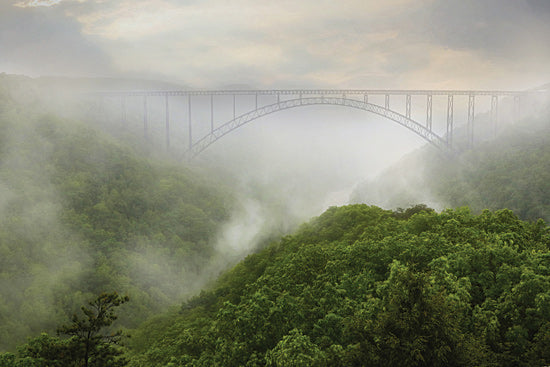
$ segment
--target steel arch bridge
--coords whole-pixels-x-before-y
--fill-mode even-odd
[[[192,144],[188,152],[192,157],[197,155],[225,135],[247,123],[269,114],[284,110],[305,106],[318,105],[333,105],[349,107],[374,113],[387,118],[411,130],[440,149],[446,149],[447,145],[446,141],[429,129],[419,124],[410,118],[399,113],[372,103],[351,99],[335,97],[322,97],[312,97],[298,98],[282,101],[264,106],[258,108],[234,118],[218,127]]]
[[[466,145],[472,148],[474,141],[475,106],[476,99],[484,97],[490,99],[490,116],[492,129],[496,132],[499,105],[507,96],[506,102],[513,104],[514,118],[517,119],[520,111],[520,101],[534,94],[548,93],[544,90],[513,91],[447,90],[373,90],[280,89],[276,90],[232,90],[188,91],[130,91],[100,92],[101,97],[113,97],[120,98],[122,113],[122,120],[126,120],[126,103],[129,98],[141,98],[143,102],[143,125],[145,139],[149,137],[149,113],[148,100],[155,98],[164,98],[165,132],[165,144],[168,149],[171,143],[170,114],[170,100],[180,97],[179,103],[187,106],[187,137],[186,156],[190,158],[195,157],[224,136],[250,122],[267,115],[281,111],[305,106],[320,105],[334,105],[367,111],[386,118],[410,130],[443,152],[453,152],[455,147],[453,136],[456,129],[454,125],[455,105],[454,100],[456,96],[468,97],[467,112],[467,120],[465,125]],[[198,136],[194,136],[193,106],[197,97],[209,100],[210,124],[208,132]],[[433,127],[433,96],[446,96],[446,119],[444,133],[437,133]],[[232,99],[233,115],[225,118],[214,120],[215,106],[221,96]],[[411,118],[412,96],[419,96],[426,100],[421,108],[425,108],[425,120]],[[254,97],[254,105],[244,112],[237,114],[237,104],[242,97]],[[391,97],[403,96],[406,101],[399,112],[391,103]],[[373,103],[368,101],[370,96],[384,96],[384,103]],[[259,103],[259,97],[271,96],[269,102]]]

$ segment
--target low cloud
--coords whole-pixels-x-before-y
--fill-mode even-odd
[[[199,88],[215,88],[221,85],[246,83],[258,88],[285,87],[289,86],[341,88],[449,88],[506,86],[511,88],[532,86],[549,78],[550,47],[546,36],[550,31],[548,2],[537,0],[502,0],[449,2],[442,0],[420,2],[409,0],[376,1],[350,0],[339,2],[306,0],[297,3],[286,0],[275,2],[259,2],[239,0],[230,3],[220,0],[195,1],[157,0],[34,0],[13,2],[19,6],[1,6],[0,44],[5,51],[0,59],[0,69],[34,70],[38,73],[100,74],[108,72],[178,80]],[[48,38],[45,42],[36,42],[32,36],[38,33]]]
[[[0,71],[35,76],[43,75],[96,76],[103,76],[112,74],[113,70],[111,66],[110,56],[100,49],[94,40],[86,37],[81,33],[81,24],[75,20],[55,10],[53,6],[37,6],[34,2],[26,4],[31,8],[23,8],[4,4],[0,4],[0,67]],[[51,1],[49,5],[55,5]]]
[[[62,2],[64,0],[29,0],[25,1],[20,1],[15,3],[14,6],[24,8],[29,7],[50,6],[58,4]]]

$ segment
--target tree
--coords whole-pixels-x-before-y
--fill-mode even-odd
[[[325,356],[318,346],[311,341],[309,337],[297,329],[292,329],[290,333],[282,338],[275,347],[266,354],[266,364],[273,367],[282,366],[290,367],[321,366],[325,366]]]
[[[434,289],[426,274],[413,271],[395,260],[390,266],[390,274],[384,285],[379,288],[382,296],[382,310],[375,321],[372,330],[371,340],[380,356],[380,365],[385,366],[457,366],[465,364],[463,360],[467,356],[464,349],[459,328],[459,315],[453,301],[447,298],[445,294]]]
[[[80,307],[85,317],[73,315],[71,324],[62,326],[58,330],[58,334],[64,334],[70,338],[62,338],[43,333],[38,337],[32,339],[18,349],[19,358],[12,354],[0,354],[0,367],[6,365],[18,367],[114,367],[124,366],[129,362],[121,356],[123,352],[119,345],[123,335],[122,331],[106,332],[117,317],[115,314],[114,309],[129,300],[128,296],[119,296],[116,292],[100,294],[94,301],[89,302],[87,306]]]
[[[89,307],[83,306],[81,308],[85,318],[80,318],[74,313],[71,324],[62,326],[58,330],[58,334],[63,334],[71,337],[70,348],[81,362],[75,364],[79,366],[123,366],[127,364],[126,360],[120,357],[121,351],[116,347],[120,342],[123,335],[122,331],[120,330],[109,333],[104,333],[104,329],[109,327],[117,317],[114,312],[114,309],[129,300],[129,296],[121,296],[115,292],[111,293],[102,293],[93,301],[89,303]]]

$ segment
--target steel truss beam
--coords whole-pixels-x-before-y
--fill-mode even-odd
[[[371,112],[387,118],[398,123],[419,135],[427,141],[443,151],[447,151],[449,148],[445,140],[426,127],[404,115],[377,105],[353,99],[323,96],[317,97],[302,97],[295,99],[291,99],[268,105],[262,107],[241,115],[215,129],[209,134],[194,143],[191,144],[187,154],[190,158],[194,157],[216,141],[225,135],[249,122],[269,114],[283,110],[304,106],[313,105],[336,105],[354,108]]]
[[[520,118],[520,100],[528,96],[549,93],[545,90],[511,91],[494,90],[490,91],[470,90],[418,90],[348,89],[344,90],[330,89],[275,89],[271,90],[204,90],[122,91],[94,92],[85,94],[99,96],[101,101],[106,97],[120,97],[121,117],[124,124],[127,119],[127,97],[141,97],[143,101],[143,127],[145,139],[149,139],[149,114],[148,97],[165,96],[165,110],[166,148],[170,148],[170,123],[169,96],[187,96],[188,128],[188,156],[195,156],[226,134],[251,121],[271,113],[300,106],[317,105],[337,105],[364,110],[383,116],[404,126],[437,147],[446,151],[453,151],[454,117],[454,96],[468,96],[468,110],[466,130],[466,142],[469,147],[474,146],[475,100],[477,96],[491,96],[491,123],[495,135],[498,121],[498,109],[499,97],[512,97],[514,108],[514,121]],[[210,96],[210,133],[195,142],[193,140],[193,130],[192,101],[194,96]],[[448,97],[446,133],[439,135],[434,132],[432,126],[432,96],[444,96]],[[215,96],[224,95],[232,97],[233,105],[233,119],[215,128],[214,109]],[[426,96],[426,121],[422,123],[411,119],[411,96]],[[253,96],[255,109],[237,117],[237,96]],[[390,96],[405,96],[405,116],[390,109]],[[276,103],[262,106],[259,102],[259,96],[276,96]],[[383,105],[369,103],[369,95],[385,96]]]

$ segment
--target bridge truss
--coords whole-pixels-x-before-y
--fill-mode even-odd
[[[472,147],[474,142],[475,105],[477,99],[490,98],[490,115],[491,125],[495,132],[499,117],[499,104],[506,96],[508,103],[513,103],[514,119],[518,119],[521,100],[530,95],[540,93],[542,91],[485,91],[463,90],[356,90],[300,89],[280,90],[216,90],[182,91],[133,91],[101,92],[101,96],[121,98],[122,118],[126,119],[126,102],[128,98],[141,98],[143,102],[143,127],[146,140],[149,134],[148,107],[148,100],[152,98],[164,98],[165,126],[165,144],[169,149],[171,136],[170,103],[172,97],[180,97],[179,102],[187,105],[187,140],[186,155],[191,158],[196,156],[224,136],[250,122],[276,112],[304,106],[321,105],[337,105],[367,111],[389,119],[412,131],[443,152],[452,152],[455,148],[454,138],[455,126],[455,97],[464,96],[468,98],[467,109],[467,120],[465,125],[466,147]],[[210,125],[209,131],[198,136],[194,136],[193,106],[197,97],[209,99]],[[433,96],[447,96],[445,128],[443,132],[435,132],[433,121]],[[216,102],[220,95],[232,99],[232,115],[220,121],[215,121]],[[413,96],[424,100],[422,108],[425,108],[425,119],[413,118],[411,114],[413,103]],[[246,111],[237,113],[237,106],[242,96],[253,97],[256,103]],[[390,99],[397,96],[404,97],[405,106],[400,106],[400,113]],[[371,101],[373,96],[383,96],[384,103]],[[259,103],[259,97],[271,96],[271,101]]]

